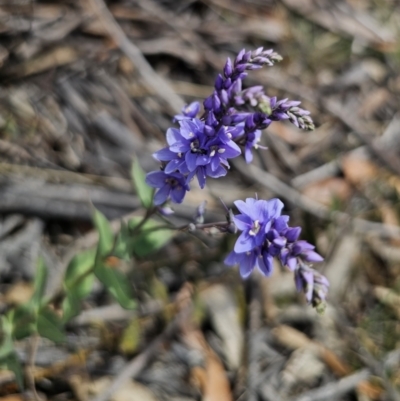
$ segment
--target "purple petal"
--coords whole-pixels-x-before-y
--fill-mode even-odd
[[[198,155],[196,158],[196,166],[204,166],[208,164],[210,159],[209,160],[209,156],[205,155]]]
[[[239,263],[240,259],[238,256],[238,254],[233,251],[231,251],[227,256],[224,261],[224,262],[226,265],[231,266],[235,265]]]
[[[155,188],[159,188],[163,187],[166,183],[166,180],[167,176],[164,172],[160,171],[154,171],[156,172],[151,172],[146,175],[146,179],[145,180],[148,185]]]
[[[251,149],[251,147],[248,147],[246,144],[245,153],[244,151],[245,159],[246,163],[249,164],[253,161],[253,155]]]
[[[197,166],[196,161],[197,163],[197,155],[189,151],[185,154],[185,158],[186,164],[190,172],[194,171],[195,170]]]
[[[227,170],[223,167],[220,164],[215,171],[212,171],[211,166],[209,165],[206,166],[206,171],[207,175],[213,178],[218,178],[226,175],[227,174]]]
[[[308,262],[321,262],[325,259],[323,257],[314,251],[310,250],[303,253],[303,259],[307,261]]]
[[[284,235],[290,243],[291,242],[295,242],[298,238],[301,232],[301,227],[292,227],[294,228],[289,228],[285,233]]]
[[[300,292],[303,290],[303,280],[299,271],[300,270],[296,270],[294,277],[296,289],[299,293]]]
[[[253,222],[257,218],[253,218],[253,214],[255,205],[257,201],[255,199],[251,198],[247,198],[245,202],[241,200],[238,200],[234,202],[235,205],[240,212],[252,218]]]
[[[204,167],[198,167],[196,171],[196,177],[197,177],[200,188],[203,189],[206,183],[206,176]]]
[[[289,216],[284,215],[277,218],[276,219],[274,222],[274,228],[279,232],[277,233],[281,233],[281,231],[287,228],[287,224],[289,220]]]
[[[186,193],[186,188],[185,188],[182,186],[177,186],[177,187],[171,190],[171,200],[176,203],[182,203],[183,200]]]
[[[280,260],[282,265],[285,266],[287,265],[287,260],[289,256],[290,253],[288,249],[282,249],[281,253],[280,254]]]
[[[267,276],[267,277],[271,275],[273,267],[273,259],[271,255],[266,252],[262,252],[264,253],[258,259],[258,265],[259,269],[263,275]]]
[[[175,157],[176,159],[176,153],[170,151],[169,147],[166,147],[162,149],[154,153],[153,152],[153,156],[156,160],[161,161],[169,161],[174,159]]]
[[[160,205],[164,203],[167,199],[169,195],[171,189],[170,185],[167,184],[158,191],[157,192],[154,197],[154,204],[156,205]]]
[[[250,251],[256,246],[255,244],[254,237],[249,235],[247,231],[243,231],[238,238],[236,242],[234,247],[234,251],[237,253],[242,253]]]
[[[289,270],[294,271],[296,269],[297,265],[297,258],[295,257],[289,257],[286,264],[289,269]]]
[[[211,162],[210,166],[212,171],[216,171],[218,168],[220,164],[219,158],[218,157],[214,157],[211,160]]]
[[[170,146],[177,142],[181,142],[183,139],[180,133],[179,129],[175,128],[169,128],[166,133],[166,136],[167,142]]]
[[[224,147],[221,148],[226,150],[222,153],[220,153],[220,157],[229,158],[234,158],[240,155],[241,154],[241,150],[239,146],[234,142],[231,140],[223,146]]]
[[[256,256],[254,252],[252,252],[248,254],[247,253],[245,254],[241,257],[240,266],[239,270],[241,277],[245,279],[249,277],[253,270],[255,266],[256,262]]]
[[[234,216],[233,220],[235,224],[240,231],[243,231],[251,228],[253,222],[250,217],[244,214],[242,214]]]
[[[266,231],[266,238],[270,241],[272,241],[279,237],[279,235],[278,231],[274,229],[269,229],[271,230]]]
[[[267,200],[268,205],[266,210],[267,214],[265,217],[267,219],[277,218],[279,217],[284,206],[284,204],[279,199],[275,198],[268,201]]]
[[[286,244],[286,239],[281,237],[274,239],[273,242],[276,246],[280,247],[284,247]]]
[[[313,276],[314,278],[312,271],[304,271],[302,272],[303,282],[303,287],[305,290],[306,291],[305,296],[308,302],[310,303],[312,300],[312,296],[314,285],[313,280]]]

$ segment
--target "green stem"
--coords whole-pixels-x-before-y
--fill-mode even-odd
[[[151,216],[152,216],[157,213],[157,209],[156,207],[152,207],[152,208],[146,210],[146,212],[141,221],[131,230],[130,229],[130,234],[133,236],[139,232],[139,231]]]

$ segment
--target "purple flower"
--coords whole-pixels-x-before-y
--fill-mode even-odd
[[[326,277],[314,269],[308,266],[301,262],[295,272],[295,283],[297,291],[304,291],[307,302],[312,304],[314,306],[318,306],[325,301],[329,286],[329,282]]]
[[[166,135],[168,145],[152,155],[161,162],[161,169],[167,174],[179,173],[185,176],[187,184],[196,176],[201,187],[205,187],[206,177],[218,178],[226,175],[229,168],[228,160],[238,156],[243,152],[247,163],[253,160],[252,149],[258,149],[261,136],[261,130],[265,129],[274,121],[287,119],[300,128],[307,129],[313,129],[313,124],[308,111],[301,109],[299,101],[278,100],[274,97],[270,98],[264,92],[263,86],[255,86],[242,90],[242,81],[247,75],[247,71],[260,68],[264,65],[271,66],[283,58],[271,49],[266,50],[261,47],[253,51],[241,50],[234,60],[228,59],[221,74],[216,77],[213,92],[204,101],[204,114],[199,118],[200,105],[197,101],[183,107],[181,114],[176,115],[174,121],[179,122],[179,128],[169,128]],[[275,252],[271,246],[271,253]]]
[[[150,186],[154,188],[158,188],[158,190],[154,197],[154,205],[161,205],[170,197],[173,202],[178,203],[182,202],[187,191],[189,191],[189,187],[186,183],[186,179],[182,174],[178,173],[172,173],[168,174],[162,171],[155,171],[147,174],[146,179],[146,183]]]
[[[232,139],[232,134],[226,131],[226,130],[223,126],[218,132],[215,137],[210,139],[208,143],[209,151],[209,160],[211,167],[211,171],[216,171],[218,167],[222,164],[229,168],[229,164],[227,161],[227,159],[235,158],[241,154],[241,151],[239,147]]]
[[[241,213],[232,217],[233,222],[241,233],[235,244],[233,251],[229,253],[224,262],[229,266],[239,264],[240,273],[243,278],[247,278],[256,266],[263,275],[267,276],[271,274],[273,266],[273,258],[278,257],[283,265],[295,272],[296,287],[304,290],[308,301],[316,305],[318,300],[322,302],[325,298],[329,284],[326,278],[304,263],[307,262],[319,262],[324,259],[314,251],[314,246],[303,240],[297,240],[301,232],[301,227],[288,227],[289,216],[281,215],[283,204],[279,199],[272,199],[268,201],[247,198],[245,202],[240,200],[234,202]]]
[[[245,202],[239,200],[234,203],[241,213],[232,218],[238,230],[243,231],[237,240],[233,251],[225,258],[225,264],[231,266],[237,264],[240,266],[240,273],[243,278],[247,278],[251,273],[256,266],[263,275],[268,276],[272,273],[273,259],[269,252],[265,252],[266,238],[266,234],[269,230],[274,219],[278,219],[284,204],[278,199],[272,199],[268,201],[251,198],[247,198]]]
[[[262,200],[258,200],[251,198],[247,198],[245,202],[239,200],[234,202],[241,214],[235,216],[234,221],[238,229],[242,232],[236,242],[234,249],[235,253],[241,253],[250,251],[257,247],[261,246],[264,242],[266,238],[266,232],[268,232],[273,219],[279,216],[283,207],[283,203],[278,199],[273,199],[268,201]]]

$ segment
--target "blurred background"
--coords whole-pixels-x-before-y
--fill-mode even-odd
[[[251,168],[238,161],[234,163],[228,179],[209,180],[205,191],[193,188],[176,211],[176,221],[188,221],[201,201],[207,200],[207,221],[223,220],[225,212],[219,197],[230,207],[235,199],[281,197],[293,224],[303,226],[302,238],[316,244],[326,261],[317,268],[331,280],[326,313],[319,315],[295,291],[292,274],[276,270],[272,277],[243,284],[235,268],[226,270],[221,261],[235,240],[215,233],[211,236],[178,234],[152,258],[139,258],[116,266],[128,273],[141,306],[137,312],[127,312],[115,304],[99,286],[95,286],[80,315],[67,326],[68,340],[59,346],[41,338],[33,362],[28,340],[17,343],[18,356],[29,369],[27,391],[20,393],[10,372],[0,369],[0,396],[6,399],[99,400],[209,400],[399,400],[400,370],[400,110],[400,3],[396,0],[176,0],[66,1],[1,0],[0,9],[0,314],[30,299],[38,256],[42,255],[49,269],[48,293],[54,295],[66,264],[76,252],[95,246],[96,240],[91,221],[91,203],[115,223],[128,214],[143,213],[131,184],[130,171],[134,156],[146,172],[158,168],[150,155],[164,145],[166,129],[184,104],[207,97],[228,56],[232,58],[242,49],[272,48],[284,57],[280,64],[250,73],[246,85],[263,85],[268,95],[302,101],[302,107],[311,111],[317,130],[304,133],[288,123],[276,122],[263,134],[262,143],[270,149],[259,152]],[[177,302],[189,302],[191,313],[177,324],[173,317]],[[113,395],[107,393],[113,380],[122,380],[113,387]],[[135,378],[122,381],[123,373]]]

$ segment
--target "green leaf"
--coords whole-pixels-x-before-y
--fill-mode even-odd
[[[92,271],[94,267],[96,251],[93,249],[82,252],[74,257],[69,264],[66,271],[64,281],[64,287],[67,293],[71,293],[77,298],[81,299],[89,295],[92,289],[94,276],[93,277]]]
[[[117,236],[112,254],[112,255],[117,257],[121,259],[129,261],[131,257],[130,247],[131,237],[126,223],[122,222],[120,231]]]
[[[0,360],[0,367],[4,369],[6,369],[13,372],[15,376],[17,384],[20,390],[23,390],[24,386],[23,371],[22,367],[15,352],[14,352],[10,354],[5,358]]]
[[[72,294],[67,294],[67,295],[64,299],[62,305],[63,314],[62,323],[66,323],[74,317],[78,315],[80,313],[81,307],[81,299],[80,299],[76,297]]]
[[[131,173],[133,183],[134,187],[143,207],[148,209],[152,206],[153,200],[153,192],[154,192],[152,188],[146,184],[145,179],[145,174],[141,167],[137,158],[135,158],[132,164]]]
[[[10,321],[12,325],[12,336],[14,339],[19,340],[30,336],[35,330],[35,308],[32,303],[28,303],[19,305],[10,311],[8,315]]]
[[[96,258],[96,262],[101,259],[108,255],[111,251],[113,247],[114,243],[114,236],[109,223],[105,216],[100,212],[94,208],[93,218],[94,224],[99,234],[99,239]]]
[[[175,233],[171,230],[167,228],[155,229],[161,224],[156,221],[150,218],[141,228],[139,233],[135,237],[131,239],[130,247],[132,252],[134,252],[138,257],[143,257],[156,251],[162,247],[169,242],[172,237]],[[138,225],[142,218],[138,217],[139,218],[132,218],[129,222],[129,228],[132,230]]]
[[[39,308],[42,301],[44,295],[47,278],[47,269],[42,258],[40,257],[38,261],[37,270],[35,275],[34,284],[34,293],[32,297],[31,301],[35,308]]]
[[[10,354],[14,352],[14,347],[11,334],[12,330],[12,326],[10,322],[6,316],[2,316],[1,320],[0,321],[0,335],[1,333],[0,342],[0,360],[7,358]]]
[[[65,335],[63,331],[62,322],[59,316],[55,314],[52,310],[47,307],[41,308],[37,317],[37,331],[41,336],[49,339],[57,343],[63,342],[65,339]]]
[[[80,281],[80,277],[87,275],[93,267],[95,262],[95,258],[96,252],[94,249],[89,249],[91,250],[84,251],[74,256],[70,262],[65,273],[64,284],[66,288],[70,289],[76,285]]]
[[[65,273],[64,283],[64,288],[66,295],[62,303],[63,315],[62,321],[65,323],[74,317],[79,314],[81,307],[80,307],[82,299],[89,295],[93,287],[94,275],[93,271],[95,262],[96,251],[92,249],[77,254],[70,262]]]
[[[102,263],[97,263],[95,269],[95,274],[98,279],[102,282],[110,293],[123,308],[128,309],[134,309],[136,306],[136,302],[134,301],[131,289],[129,282],[125,276],[119,271]]]

